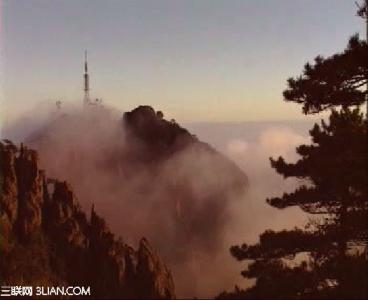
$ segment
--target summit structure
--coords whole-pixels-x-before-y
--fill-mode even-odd
[[[85,54],[84,71],[84,93],[83,106],[85,107],[90,103],[89,90],[89,78],[88,69],[87,54],[87,50],[85,50]]]
[[[84,82],[84,90],[83,107],[86,108],[90,106],[101,106],[102,102],[102,99],[100,98],[91,99],[89,92],[90,91],[89,84],[88,62],[87,59],[87,50],[85,50],[84,70],[84,76],[83,74]]]

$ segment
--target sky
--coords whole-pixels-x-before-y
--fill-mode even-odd
[[[158,110],[162,110],[167,118],[173,118],[180,122],[231,122],[305,119],[298,105],[282,102],[282,92],[286,87],[286,79],[300,74],[304,64],[318,55],[328,56],[345,48],[348,38],[355,33],[360,33],[363,37],[364,25],[361,19],[355,16],[357,10],[353,0],[181,0],[134,0],[128,1],[62,0],[2,0],[1,5],[1,77],[3,118],[10,118],[22,111],[29,110],[41,103],[53,104],[56,100],[81,105],[83,96],[82,85],[84,50],[88,49],[90,77],[91,96],[102,98],[105,104],[113,106],[122,111],[130,110],[141,104],[151,105]]]

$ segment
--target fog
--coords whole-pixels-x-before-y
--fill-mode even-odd
[[[257,242],[258,235],[266,229],[277,230],[305,224],[306,216],[297,208],[278,210],[267,205],[265,199],[294,189],[299,183],[294,180],[285,180],[270,168],[269,157],[282,155],[288,160],[296,160],[295,146],[308,142],[308,130],[311,124],[302,122],[288,122],[202,123],[182,125],[201,140],[210,144],[237,164],[248,175],[249,185],[241,192],[227,192],[224,198],[215,196],[228,186],[233,171],[215,155],[190,149],[174,155],[153,171],[144,166],[128,161],[129,154],[140,150],[140,145],[127,139],[126,131],[121,121],[122,113],[110,108],[92,109],[87,112],[74,107],[60,109],[38,107],[5,126],[2,136],[17,142],[23,142],[39,151],[42,166],[46,171],[47,176],[69,180],[87,215],[93,202],[97,211],[107,222],[115,234],[122,236],[126,242],[136,247],[138,239],[144,236],[148,238],[173,272],[178,297],[211,297],[226,289],[232,289],[234,285],[245,286],[250,284],[241,277],[240,272],[245,266],[231,257],[228,250],[231,245],[245,242],[250,243]],[[186,182],[182,195],[176,195],[167,187],[176,186],[178,182]]]

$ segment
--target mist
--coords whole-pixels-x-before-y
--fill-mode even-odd
[[[246,286],[252,283],[243,280],[239,272],[245,267],[230,256],[229,247],[234,244],[256,242],[260,233],[269,228],[277,230],[305,224],[306,216],[298,209],[278,210],[267,205],[265,199],[294,189],[299,183],[295,180],[285,180],[270,168],[269,157],[282,155],[288,160],[296,160],[295,146],[308,142],[307,133],[310,123],[281,123],[199,124],[188,124],[182,125],[201,140],[210,144],[238,165],[248,175],[249,183],[242,190],[228,191],[224,197],[212,197],[229,186],[232,170],[218,159],[218,155],[189,149],[174,154],[156,168],[148,168],[143,164],[130,162],[131,154],[142,150],[139,142],[129,139],[122,120],[122,113],[112,108],[92,108],[87,111],[74,107],[66,107],[60,110],[48,107],[39,108],[24,114],[3,129],[3,136],[17,142],[23,142],[39,152],[41,167],[45,169],[48,177],[63,179],[70,182],[83,209],[89,212],[93,203],[98,214],[105,219],[114,233],[122,237],[125,242],[135,246],[141,237],[147,237],[173,272],[178,297],[212,297],[226,289],[232,289],[234,285]],[[182,195],[177,195],[169,188],[185,182]]]

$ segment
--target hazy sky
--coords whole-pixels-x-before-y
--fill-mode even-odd
[[[181,121],[232,121],[297,119],[303,117],[298,106],[281,102],[282,93],[288,77],[300,74],[304,63],[319,54],[328,55],[344,48],[350,35],[357,32],[363,32],[363,21],[355,16],[356,8],[353,0],[195,0],[98,1],[88,0],[50,1],[28,0],[4,0],[1,5],[2,15],[1,41],[2,61],[2,84],[7,114],[11,115],[13,111],[32,108],[39,101],[54,102],[58,99],[67,102],[81,103],[84,48],[89,50],[89,59],[91,95],[97,97],[123,111],[131,109],[140,104],[149,104],[163,111],[169,117]]]

